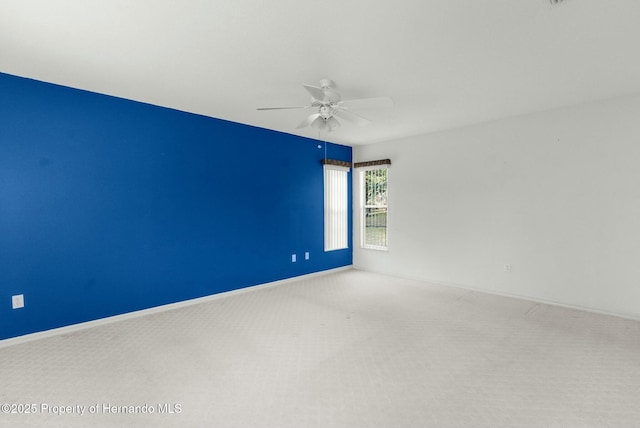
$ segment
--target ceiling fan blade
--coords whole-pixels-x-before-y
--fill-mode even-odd
[[[302,109],[311,107],[309,106],[297,106],[295,107],[273,107],[257,108],[256,110],[262,111],[263,110],[275,110],[294,109]]]
[[[394,106],[394,103],[392,99],[388,97],[374,97],[372,98],[366,98],[347,100],[343,100],[339,105],[349,109],[370,108],[389,108]]]
[[[296,128],[296,129],[300,129],[308,126],[312,124],[317,118],[321,116],[319,113],[314,113],[316,114],[312,114],[303,120]]]
[[[329,101],[326,96],[325,91],[321,88],[316,87],[308,85],[303,85],[303,86],[311,95],[314,99],[320,101],[324,102]]]
[[[371,121],[351,111],[338,108],[334,110],[334,115],[338,117],[346,120],[361,126],[367,125],[371,123]]]
[[[330,88],[325,88],[327,89],[323,89],[325,97],[326,100],[332,103],[336,103],[340,101],[342,99],[341,98],[340,94],[336,91]]]

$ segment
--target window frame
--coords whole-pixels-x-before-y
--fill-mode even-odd
[[[388,164],[383,164],[358,168],[359,172],[360,214],[360,248],[381,251],[389,251],[389,172],[390,169]],[[385,223],[386,233],[386,245],[374,245],[366,243],[366,212],[367,208],[386,208],[386,219]],[[365,205],[367,192],[366,185],[366,173],[373,170],[380,170],[382,169],[386,170],[386,204]]]

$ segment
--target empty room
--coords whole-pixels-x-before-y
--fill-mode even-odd
[[[640,2],[633,0],[339,1],[159,1],[3,0],[0,4],[0,427],[334,427],[339,428],[448,427],[640,427],[640,55]]]

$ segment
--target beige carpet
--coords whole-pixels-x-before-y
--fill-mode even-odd
[[[0,402],[3,412],[14,410],[18,413],[0,413],[0,427],[14,427],[256,427],[640,427],[640,322],[549,306],[351,270],[249,292],[183,308],[8,347],[0,348]]]

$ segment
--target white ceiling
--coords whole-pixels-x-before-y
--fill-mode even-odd
[[[328,141],[350,145],[375,143],[640,91],[640,0],[567,0],[553,7],[548,0],[330,0],[318,1],[296,0],[94,0],[1,0],[0,5],[0,71],[309,137],[317,137],[317,130],[294,128],[308,114],[304,110],[256,111],[256,107],[306,104],[310,99],[302,84],[314,84],[326,77],[335,80],[344,98],[389,96],[396,102],[393,109],[357,111],[375,122],[363,128],[347,123],[327,136]]]

